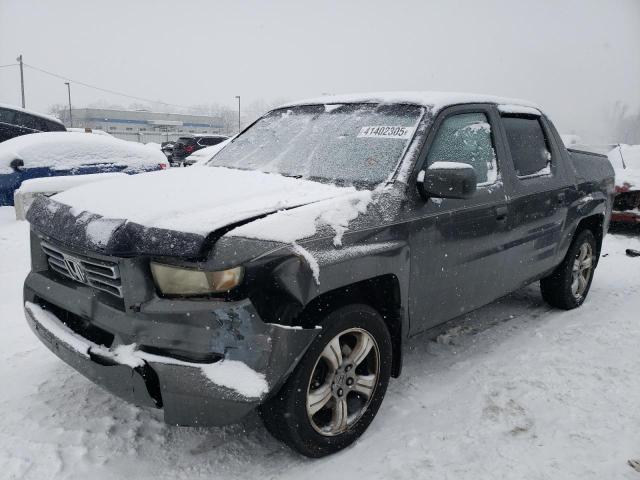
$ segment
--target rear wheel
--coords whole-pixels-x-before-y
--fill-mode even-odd
[[[390,376],[391,362],[391,339],[387,328],[377,311],[365,305],[351,305],[337,309],[321,322],[322,330],[279,393],[262,406],[261,413],[267,428],[276,437],[305,456],[320,457],[337,451],[349,445],[363,433],[372,421],[384,397]]]
[[[585,300],[591,285],[594,271],[597,261],[597,246],[595,237],[590,230],[583,230],[576,237],[572,243],[563,262],[547,277],[543,278],[540,282],[542,297],[552,306],[568,310],[580,306]]]

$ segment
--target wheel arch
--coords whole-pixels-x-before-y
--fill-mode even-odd
[[[392,340],[392,363],[391,374],[395,379],[400,375],[402,367],[402,357],[403,335],[406,331],[403,327],[405,316],[402,306],[400,281],[396,275],[389,273],[370,278],[340,287],[323,293],[312,299],[297,316],[296,323],[308,328],[315,325],[330,312],[343,306],[356,303],[362,303],[373,308],[380,314],[388,329]]]
[[[583,218],[577,225],[571,240],[585,230],[590,230],[596,238],[597,253],[596,258],[599,258],[604,237],[604,226],[605,218],[603,213],[597,213]]]

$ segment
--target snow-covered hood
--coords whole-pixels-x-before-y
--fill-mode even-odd
[[[206,239],[213,233],[223,234],[238,229],[237,236],[260,238],[260,228],[264,227],[265,240],[291,243],[314,234],[317,220],[333,225],[337,233],[345,230],[349,221],[365,208],[371,196],[371,192],[259,172],[213,167],[174,169],[107,180],[73,188],[47,199],[41,199],[33,204],[27,217],[40,231],[65,243],[113,254],[123,253],[154,253],[162,255],[197,256],[202,254]],[[292,217],[283,213],[295,211],[299,206],[303,216],[292,223]],[[262,226],[259,220],[277,211],[274,221]],[[258,229],[245,227],[254,220],[258,220]],[[283,235],[279,239],[280,223]]]

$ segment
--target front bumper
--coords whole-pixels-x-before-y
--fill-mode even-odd
[[[106,297],[87,286],[58,278],[50,271],[31,271],[25,282],[24,292],[26,319],[38,338],[57,356],[91,380],[116,395],[139,406],[161,408],[166,423],[189,426],[216,426],[235,423],[279,389],[319,331],[263,323],[249,300],[234,302],[171,300],[158,298],[139,304],[135,310],[118,308],[102,300]],[[228,360],[239,361],[266,381],[266,388],[259,393],[248,394],[232,384],[215,383],[206,372],[209,366]],[[130,360],[110,354],[120,346],[134,346],[138,349],[140,365],[132,365]],[[114,340],[103,343],[83,336],[84,329],[78,329],[78,322],[105,333]],[[175,352],[198,352],[201,361],[186,360]],[[74,322],[63,321],[59,312],[73,316]],[[46,321],[37,313],[46,310]]]

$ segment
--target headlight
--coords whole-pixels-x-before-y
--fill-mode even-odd
[[[150,262],[151,270],[156,284],[163,294],[172,295],[204,295],[214,293],[220,293],[228,291],[235,287],[241,282],[243,273],[243,267],[238,267],[221,271],[207,271],[178,267],[154,262]]]

